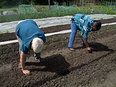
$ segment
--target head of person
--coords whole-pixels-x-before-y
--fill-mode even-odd
[[[34,38],[32,41],[32,48],[35,53],[40,53],[43,47],[44,43],[42,39],[40,38]]]
[[[93,26],[92,31],[96,31],[100,30],[101,26],[101,22],[97,20],[95,20]]]

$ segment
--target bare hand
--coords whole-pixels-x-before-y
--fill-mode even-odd
[[[92,53],[92,49],[89,47],[87,47],[88,52],[91,53]]]
[[[30,74],[30,70],[25,70],[27,69],[23,70],[22,70],[25,75],[29,75]]]

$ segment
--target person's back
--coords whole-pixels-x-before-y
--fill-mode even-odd
[[[76,24],[80,29],[81,31],[85,30],[86,31],[91,31],[92,29],[92,25],[93,27],[94,20],[88,16],[84,14],[75,14],[72,18],[74,19]]]
[[[29,40],[34,38],[35,37],[41,37],[39,38],[43,39],[44,43],[45,42],[45,38],[43,38],[44,36],[44,32],[39,29],[36,23],[32,20],[27,20],[25,21],[24,21],[18,24],[18,25],[16,29],[16,33],[22,40],[22,41],[26,42],[29,41]]]

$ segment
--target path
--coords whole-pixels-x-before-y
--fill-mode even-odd
[[[39,26],[41,27],[39,28],[54,26],[59,25],[70,24],[70,20],[72,16],[66,16],[62,17],[52,17],[48,18],[34,19],[34,20],[38,25]],[[9,32],[14,32],[17,24],[19,21],[14,21],[10,22],[0,23],[0,32],[4,33]],[[116,17],[116,15],[112,15],[100,14],[92,14],[87,16],[93,17],[92,18],[97,20],[102,19],[109,19],[115,17]]]

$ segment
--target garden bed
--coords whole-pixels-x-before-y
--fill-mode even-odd
[[[75,52],[70,51],[67,47],[70,34],[57,35],[53,36],[47,37],[47,41],[41,54],[42,59],[43,61],[42,62],[32,61],[26,63],[26,67],[31,70],[31,74],[29,75],[24,75],[19,67],[18,68],[19,62],[18,43],[1,46],[0,47],[0,86],[3,87],[80,87],[87,87],[85,86],[92,87],[96,86],[98,87],[102,87],[105,85],[111,87],[110,83],[112,83],[115,87],[116,83],[115,75],[116,69],[116,40],[116,25],[112,25],[114,26],[106,26],[102,27],[100,31],[96,32],[91,32],[89,35],[89,43],[93,50],[93,52],[92,53],[88,53],[86,49],[82,47],[81,43],[80,32],[78,33],[76,38],[75,39],[74,46],[76,50]],[[70,29],[70,25],[60,25],[62,26],[57,26],[45,28],[41,29],[46,33],[49,33],[58,31],[63,30]],[[16,39],[16,37],[14,33],[9,33],[11,34],[1,34],[0,37],[0,42],[3,41],[12,40]],[[110,19],[106,20],[102,20],[101,19],[102,23],[107,23],[116,22],[116,20],[114,19]],[[28,56],[26,57],[29,58],[33,57],[33,53],[34,52],[30,51]]]

